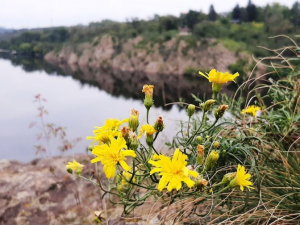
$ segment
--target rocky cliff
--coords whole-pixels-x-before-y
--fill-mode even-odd
[[[92,43],[64,44],[60,50],[50,52],[44,57],[48,62],[60,64],[78,65],[80,67],[89,67],[93,68],[104,67],[109,67],[116,68],[123,71],[141,71],[152,74],[155,73],[182,74],[190,68],[207,70],[213,68],[223,71],[227,71],[229,65],[237,61],[237,56],[215,40],[210,40],[198,41],[190,43],[181,38],[176,38],[160,43],[154,43],[146,42],[142,37],[138,37],[122,42],[115,41],[111,36],[103,36],[94,39]]]

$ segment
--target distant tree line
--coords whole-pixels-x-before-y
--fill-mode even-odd
[[[109,20],[91,23],[87,26],[61,27],[44,29],[37,31],[27,31],[18,36],[5,41],[0,41],[0,49],[5,49],[14,50],[25,54],[38,55],[43,55],[52,50],[59,50],[63,44],[77,45],[77,43],[88,42],[97,45],[101,36],[106,34],[113,37],[114,45],[118,52],[122,51],[121,43],[127,39],[142,36],[144,39],[137,47],[143,48],[144,45],[150,42],[160,44],[173,38],[177,38],[186,39],[190,44],[194,44],[199,40],[210,38],[214,38],[220,41],[228,48],[237,52],[242,51],[247,51],[259,55],[263,55],[263,51],[255,49],[257,44],[270,47],[282,46],[283,43],[277,40],[268,39],[268,37],[280,34],[292,35],[297,33],[300,26],[300,5],[298,1],[294,3],[291,8],[276,3],[262,7],[258,7],[249,0],[247,6],[243,7],[236,5],[231,12],[225,13],[217,13],[211,4],[208,15],[201,11],[190,10],[186,13],[182,13],[179,17],[169,15],[165,16],[154,15],[153,19],[147,20],[141,20],[137,18],[133,18],[121,23]],[[182,30],[190,34],[188,37],[181,37]]]

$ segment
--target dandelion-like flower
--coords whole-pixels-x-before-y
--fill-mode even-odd
[[[107,119],[102,127],[94,127],[96,128],[93,132],[95,136],[89,136],[85,139],[89,140],[93,140],[91,144],[93,144],[97,142],[101,145],[102,144],[108,143],[110,141],[110,137],[115,137],[119,135],[119,132],[120,134],[119,128],[123,123],[128,122],[128,119],[121,120],[121,121],[118,119]]]
[[[112,178],[115,176],[116,172],[116,168],[117,164],[120,164],[122,168],[126,171],[130,171],[131,169],[125,161],[126,160],[126,156],[136,157],[135,151],[131,150],[127,150],[126,142],[120,134],[116,140],[114,137],[110,137],[110,141],[109,144],[99,145],[101,146],[95,146],[92,152],[92,154],[96,155],[97,157],[91,160],[91,164],[99,161],[103,164],[104,168],[104,171],[107,178]]]
[[[235,178],[230,182],[229,186],[233,188],[239,186],[240,186],[241,191],[244,191],[244,187],[251,188],[253,189],[253,187],[249,187],[252,185],[252,182],[248,180],[251,178],[251,174],[247,173],[244,166],[238,165],[238,166]]]
[[[230,81],[234,81],[236,77],[240,76],[239,75],[239,73],[231,74],[227,72],[223,73],[216,70],[217,69],[213,69],[208,73],[210,74],[205,74],[200,71],[199,70],[199,74],[203,76],[209,80],[212,84],[212,86],[213,92],[218,93],[220,92],[222,85]]]
[[[261,108],[258,106],[252,105],[250,106],[249,106],[245,109],[242,110],[241,114],[245,114],[245,113],[249,114],[254,117],[256,117],[256,113],[259,111],[261,111]]]
[[[67,169],[70,170],[75,171],[77,173],[81,173],[83,169],[84,165],[83,165],[79,163],[75,160],[72,161],[74,162],[68,162],[68,164],[66,166]]]
[[[158,161],[150,160],[149,159],[149,163],[156,167],[151,170],[150,174],[157,173],[161,176],[158,186],[158,190],[161,191],[167,186],[167,190],[170,192],[174,189],[179,190],[182,186],[182,182],[186,183],[189,188],[193,187],[195,183],[191,180],[189,176],[198,177],[198,172],[190,170],[186,167],[187,163],[186,158],[187,160],[187,155],[181,153],[179,149],[176,149],[173,156],[173,160],[169,157],[162,155],[156,155],[155,158]]]
[[[144,134],[147,136],[150,136],[157,132],[153,126],[149,124],[144,124],[146,125],[142,125],[140,131],[139,136],[138,134],[138,139],[140,139],[143,133]]]

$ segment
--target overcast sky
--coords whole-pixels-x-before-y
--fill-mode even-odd
[[[146,19],[153,16],[154,14],[165,15],[169,14],[178,16],[182,12],[186,12],[190,9],[199,11],[208,12],[210,4],[214,5],[215,9],[218,13],[230,11],[237,3],[241,6],[246,6],[249,0],[0,0],[0,27],[13,28],[17,29],[22,28],[31,28],[55,26],[68,26],[80,24],[86,25],[90,22],[100,21],[104,19],[109,19],[119,21],[124,21],[128,18],[137,17],[141,19]],[[273,0],[251,0],[254,4],[262,6],[275,1]],[[276,0],[280,3],[291,7],[296,0]]]

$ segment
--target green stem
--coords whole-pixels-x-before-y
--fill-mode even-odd
[[[161,132],[158,131],[155,135],[154,140],[153,138],[153,143],[154,143],[158,136],[158,134]]]
[[[204,122],[206,112],[204,110],[202,117],[201,123],[199,127],[195,133],[188,139],[186,146],[188,146],[195,136],[200,130]]]
[[[147,108],[147,124],[149,124],[149,112],[150,108]]]
[[[189,117],[188,122],[187,134],[189,138],[189,134],[190,122],[191,117]]]
[[[212,98],[215,100],[217,100],[218,94],[219,93],[213,92]]]

